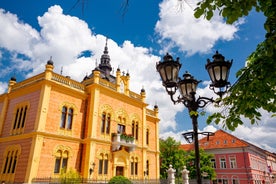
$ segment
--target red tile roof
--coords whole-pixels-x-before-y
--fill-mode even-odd
[[[214,135],[209,137],[209,141],[208,142],[207,137],[205,137],[199,140],[199,147],[205,149],[203,150],[214,149],[233,148],[248,147],[250,144],[222,130],[217,130],[214,134]],[[184,144],[179,147],[185,150],[189,151],[194,149],[194,144]]]

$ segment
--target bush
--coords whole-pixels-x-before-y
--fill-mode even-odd
[[[69,171],[65,172],[67,171],[64,169],[62,169],[60,177],[60,183],[63,184],[74,184],[81,183],[81,178],[80,174],[76,171],[74,169],[70,168]]]
[[[130,180],[127,178],[123,176],[116,176],[112,178],[111,179],[108,183],[109,184],[132,184]]]

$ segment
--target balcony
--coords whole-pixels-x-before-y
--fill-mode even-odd
[[[112,151],[115,151],[119,150],[123,147],[124,147],[130,152],[134,151],[136,146],[134,137],[130,135],[125,134],[113,133],[112,136]]]

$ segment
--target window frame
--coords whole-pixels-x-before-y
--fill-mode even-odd
[[[110,134],[111,117],[111,114],[109,113],[104,112],[102,113],[101,124],[101,130],[100,130],[102,134]]]
[[[24,131],[25,126],[27,119],[27,114],[29,110],[30,105],[29,102],[18,103],[14,108],[13,121],[12,123],[11,130],[10,134],[13,135],[18,134],[22,134]]]
[[[211,159],[212,167],[213,168],[217,168],[216,163],[216,159],[214,158]]]
[[[11,145],[7,147],[6,148],[3,156],[4,156],[1,169],[0,172],[0,177],[2,174],[2,176],[10,178],[14,178],[15,173],[18,166],[18,161],[20,157],[21,153],[21,146],[19,145]]]
[[[69,154],[70,154],[68,150],[64,150],[58,149],[55,154],[55,159],[54,170],[54,174],[60,174],[63,168],[64,170],[65,168],[65,172],[67,171],[69,158]]]
[[[61,108],[61,115],[59,128],[62,129],[66,130],[71,131],[73,127],[74,118],[75,114],[73,113],[75,113],[75,109],[72,107],[67,105],[63,105]]]
[[[109,159],[108,154],[102,154],[104,153],[100,154],[99,163],[98,170],[98,174],[101,175],[108,175],[108,170],[109,162],[108,157]]]
[[[221,157],[220,160],[220,168],[222,169],[226,169],[227,168],[226,159],[225,157]]]
[[[229,158],[230,168],[233,169],[237,168],[237,160],[235,156],[230,156]]]

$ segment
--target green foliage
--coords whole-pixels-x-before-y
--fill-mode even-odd
[[[120,135],[121,140],[126,140],[124,141],[130,142],[134,140],[134,137],[133,136],[129,134],[129,135],[124,133]]]
[[[66,169],[63,169],[61,170],[60,181],[62,184],[74,184],[81,183],[81,177],[79,173],[71,168],[70,167],[69,171],[66,172]]]
[[[197,117],[198,116],[198,112],[196,111],[190,111],[189,114],[191,117],[193,116]]]
[[[184,164],[185,166],[185,158],[187,153],[184,150],[180,149],[180,142],[175,141],[172,137],[168,137],[166,140],[160,139],[159,144],[160,142],[160,161],[161,159],[160,168],[160,174],[161,178],[167,178],[167,172],[166,172],[169,168],[170,163],[172,165],[174,169],[181,169],[182,171]]]
[[[233,131],[238,125],[243,124],[240,117],[244,117],[250,120],[251,124],[255,124],[259,122],[261,117],[260,109],[265,110],[275,116],[276,112],[276,104],[275,100],[276,88],[276,71],[275,73],[276,65],[276,0],[244,0],[240,1],[234,0],[203,0],[198,3],[193,15],[197,18],[204,16],[207,20],[211,19],[215,10],[219,11],[221,16],[224,17],[227,23],[231,24],[238,20],[240,17],[247,16],[252,9],[252,8],[263,13],[266,18],[264,25],[264,29],[266,30],[265,40],[259,44],[254,52],[248,57],[247,66],[241,69],[237,73],[238,81],[231,87],[229,96],[222,100],[226,108],[220,113],[216,113],[208,117],[207,124],[212,122],[219,123],[222,119],[225,127]]]
[[[109,184],[131,184],[131,181],[130,180],[123,176],[116,176],[112,178],[111,179],[108,183]]]
[[[195,162],[195,153],[194,151],[188,152],[185,151],[180,148],[180,142],[175,141],[172,137],[168,137],[166,140],[160,139],[160,161],[161,159],[160,168],[160,174],[161,178],[167,178],[167,172],[166,172],[169,168],[170,163],[173,167],[173,168],[180,172],[176,173],[176,177],[181,177],[181,172],[183,169],[185,165],[189,171],[190,171],[189,176],[192,180],[196,178],[196,170],[194,162]],[[208,177],[207,178],[211,179],[215,179],[216,178],[216,174],[214,168],[212,168],[211,158],[215,157],[211,154],[206,153],[204,150],[200,149],[200,162],[201,170],[202,174],[204,172],[208,173]]]
[[[205,173],[204,172],[208,173],[208,176],[204,178],[207,178],[211,180],[212,180],[216,178],[216,174],[214,169],[212,166],[211,160],[214,156],[214,155],[206,153],[203,149],[200,149],[200,167],[201,173]],[[190,151],[188,155],[185,160],[186,162],[187,171],[188,170],[190,171],[189,176],[189,178],[194,179],[196,179],[196,175],[195,160],[195,153],[194,151]]]

